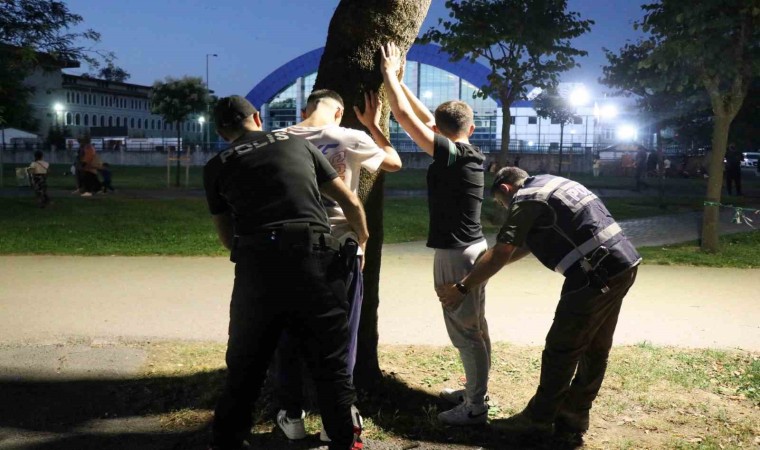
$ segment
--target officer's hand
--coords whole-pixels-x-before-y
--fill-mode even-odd
[[[457,309],[464,299],[464,295],[456,288],[455,284],[449,284],[445,285],[436,287],[436,291],[442,304],[444,308],[452,310]]]
[[[379,127],[381,117],[382,103],[378,97],[377,92],[372,91],[368,92],[365,92],[365,101],[364,112],[360,111],[357,106],[353,106],[353,108],[358,120],[367,128],[374,126]]]

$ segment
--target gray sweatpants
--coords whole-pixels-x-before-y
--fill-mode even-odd
[[[452,343],[459,351],[466,377],[465,387],[467,400],[473,404],[483,404],[486,393],[491,360],[491,345],[485,313],[485,283],[473,289],[472,288],[458,308],[451,310],[443,308],[443,315],[447,330]],[[436,287],[461,281],[472,269],[476,261],[488,248],[487,242],[484,240],[469,246],[451,249],[436,249],[434,257],[434,283]]]

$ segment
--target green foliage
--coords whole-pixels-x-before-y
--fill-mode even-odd
[[[114,65],[113,60],[108,60],[106,67],[101,68],[97,75],[99,78],[110,81],[124,82],[130,78],[132,74],[130,74],[120,67]]]
[[[574,113],[575,109],[568,100],[560,95],[556,88],[552,86],[540,94],[534,101],[534,107],[538,116],[547,119],[551,119],[553,123],[558,123],[562,125],[572,123],[575,116]]]
[[[71,65],[83,61],[96,68],[100,66],[99,58],[113,59],[113,54],[94,50],[83,44],[100,42],[100,34],[91,29],[76,32],[83,20],[83,16],[70,12],[65,2],[48,0],[5,0],[0,3],[0,81],[0,103],[3,107],[0,116],[8,125],[32,131],[37,130],[37,124],[33,118],[32,109],[28,102],[33,90],[22,83],[36,68],[47,69],[64,65]]]
[[[191,77],[187,76],[179,79],[168,77],[163,81],[158,81],[153,84],[151,103],[151,111],[162,116],[165,121],[179,124],[194,114],[198,114],[204,111],[209,100],[208,92],[201,77]]]
[[[577,66],[576,57],[586,56],[587,52],[573,47],[570,41],[589,31],[593,21],[581,19],[578,12],[567,12],[567,0],[479,0],[457,1],[447,0],[446,4],[451,20],[439,19],[439,25],[442,29],[431,28],[420,38],[424,42],[437,42],[457,60],[465,58],[474,61],[483,58],[490,64],[492,72],[489,76],[489,84],[480,87],[484,96],[495,96],[503,100],[505,109],[515,100],[526,97],[529,87],[546,88],[557,84],[559,74]]]

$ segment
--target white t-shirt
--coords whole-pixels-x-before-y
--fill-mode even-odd
[[[289,133],[307,140],[320,149],[339,176],[353,193],[357,193],[361,167],[373,173],[379,169],[386,155],[385,151],[376,144],[368,134],[363,131],[341,127],[334,124],[318,127],[291,126],[285,130]],[[343,241],[349,237],[356,240],[356,236],[348,224],[345,215],[339,205],[330,199],[326,199],[326,208],[329,218],[333,235]]]
[[[28,168],[29,172],[34,175],[44,175],[48,173],[49,166],[48,162],[41,160],[33,161]]]

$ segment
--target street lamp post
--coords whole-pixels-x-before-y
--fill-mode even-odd
[[[206,85],[207,93],[210,93],[209,82],[209,57],[218,57],[218,54],[205,54],[206,62]],[[210,144],[209,127],[206,127],[206,132],[204,141],[204,147],[206,147]],[[209,104],[207,100],[206,106],[206,110],[207,116],[209,113]]]
[[[569,97],[570,103],[575,109],[575,115],[578,116],[581,107],[587,104],[590,100],[590,95],[584,86],[579,86],[571,92]],[[586,136],[584,139],[584,148],[586,145],[585,139],[587,139],[587,123],[586,125]],[[573,135],[575,131],[574,126],[572,131]],[[573,123],[575,123],[575,118],[573,118]],[[574,143],[574,137],[573,140]]]

